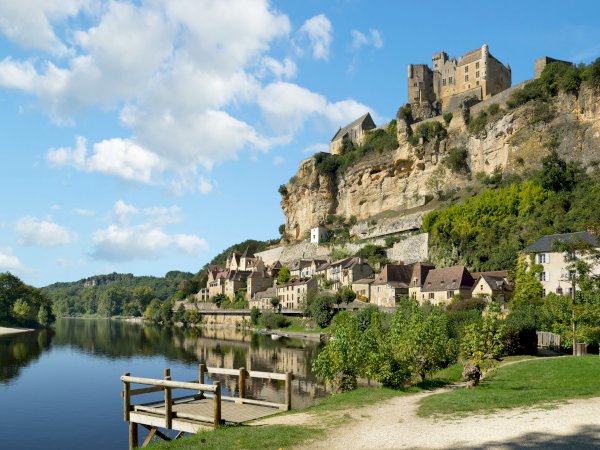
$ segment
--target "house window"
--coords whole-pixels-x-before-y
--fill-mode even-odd
[[[549,281],[549,273],[547,272],[541,272],[539,276],[540,280],[545,282]]]
[[[449,77],[448,80],[448,84],[452,84],[453,80],[453,77]]]
[[[544,289],[542,289],[542,297],[545,297],[546,295],[546,290]]]
[[[446,79],[443,79],[442,81],[442,85],[445,86],[446,86]]]
[[[435,298],[435,296],[433,292],[431,293],[429,293],[429,299],[431,300]]]
[[[545,253],[542,253],[538,254],[538,263],[541,264],[546,264],[547,262],[547,255]]]
[[[477,70],[479,68],[479,64],[481,63],[478,62],[477,61],[475,66]]]
[[[454,291],[447,291],[447,297],[448,299],[452,299],[454,296]]]
[[[479,78],[480,74],[480,73],[478,70],[476,73],[476,78]]]
[[[469,77],[467,74],[465,77],[465,82],[468,82],[469,81]]]

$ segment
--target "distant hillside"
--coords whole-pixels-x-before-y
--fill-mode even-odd
[[[193,273],[170,271],[164,277],[142,276],[135,276],[131,274],[121,274],[115,273],[95,276],[74,282],[67,282],[55,283],[41,289],[53,301],[53,310],[57,316],[78,316],[95,315],[107,317],[117,315],[140,315],[151,300],[155,298],[164,301],[174,296],[185,296],[186,282],[193,277]]]

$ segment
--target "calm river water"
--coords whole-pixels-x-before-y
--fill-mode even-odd
[[[123,419],[120,376],[127,371],[134,376],[162,378],[164,368],[171,367],[172,379],[188,381],[197,378],[198,364],[202,362],[211,367],[240,368],[279,372],[292,371],[294,375],[292,404],[294,408],[307,406],[326,394],[310,371],[311,362],[321,349],[318,343],[285,338],[275,341],[268,336],[245,333],[230,329],[191,329],[185,330],[154,327],[114,320],[60,319],[51,331],[25,333],[0,337],[0,449],[127,449],[127,427]],[[280,385],[265,381],[248,385],[248,397],[284,402]],[[223,382],[226,391],[236,390],[235,381],[226,377],[215,377]]]

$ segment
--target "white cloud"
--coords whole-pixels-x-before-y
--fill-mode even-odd
[[[126,180],[147,183],[156,182],[159,175],[164,171],[165,165],[158,156],[138,145],[133,140],[115,138],[94,144],[92,152],[89,156],[85,138],[78,136],[75,148],[66,148],[50,149],[46,155],[47,161],[54,166],[71,166],[77,169],[89,172],[97,172],[117,176]]]
[[[7,248],[8,249],[0,249],[0,272],[9,271],[7,272],[21,273],[29,271],[20,260],[18,257],[13,255],[11,249]]]
[[[307,37],[310,43],[313,57],[316,59],[328,60],[333,31],[331,22],[329,20],[324,14],[320,14],[309,19],[303,24],[299,31],[299,35]]]
[[[45,220],[40,220],[34,217],[23,217],[17,220],[15,227],[15,231],[19,237],[19,243],[26,245],[38,245],[46,247],[55,247],[69,244],[73,242],[77,237],[75,233],[71,232],[66,228],[55,223]]]
[[[81,9],[87,7],[88,1],[84,0],[0,0],[0,30],[11,40],[27,48],[46,51],[60,55],[67,52],[67,48],[54,32],[52,22],[60,21],[77,15]]]
[[[162,206],[147,207],[141,210],[120,200],[115,203],[112,213],[114,222],[103,229],[96,230],[93,235],[94,248],[91,256],[97,259],[117,262],[130,261],[136,259],[155,259],[172,250],[195,256],[206,250],[208,246],[204,239],[194,235],[184,234],[169,234],[164,227],[180,222],[181,209],[177,206],[166,207]],[[145,219],[139,223],[132,224],[132,219],[136,215]]]
[[[290,18],[275,9],[268,0],[151,0],[140,2],[97,2],[65,0],[64,5],[58,0],[24,0],[42,26],[24,28],[28,20],[21,9],[9,17],[24,30],[45,30],[30,47],[47,51],[47,56],[18,60],[7,57],[0,61],[0,87],[21,90],[37,98],[40,106],[58,123],[69,123],[80,110],[97,107],[118,112],[121,125],[131,131],[130,137],[110,137],[88,144],[81,136],[74,147],[50,148],[46,155],[47,162],[56,167],[72,167],[80,171],[114,176],[128,181],[161,185],[174,194],[190,190],[206,194],[213,188],[207,174],[215,165],[236,159],[242,151],[263,152],[291,141],[308,117],[324,116],[337,127],[339,120],[353,120],[356,111],[369,109],[354,100],[332,103],[321,95],[299,86],[297,92],[285,88],[286,97],[280,106],[271,105],[277,100],[268,95],[274,89],[268,83],[293,79],[299,70],[290,57],[276,59],[270,53],[271,46],[279,40],[292,47]],[[332,40],[332,24],[322,13],[306,21],[295,36],[309,46],[314,59],[328,59]],[[267,118],[271,124],[291,120],[291,124],[268,129],[260,118]],[[15,42],[28,38],[22,33],[9,33],[0,27]],[[0,0],[0,13],[16,9]],[[257,103],[262,107],[263,116],[250,115]],[[307,106],[297,95],[306,94]],[[274,119],[275,110],[281,113],[282,119]]]
[[[71,211],[71,213],[76,215],[84,217],[90,217],[96,215],[96,212],[93,210],[82,208],[76,208]]]
[[[372,46],[378,49],[383,46],[383,42],[381,34],[378,30],[374,29],[370,29],[368,36],[360,31],[356,30],[351,30],[352,40],[352,47],[354,50],[358,50],[365,46]]]
[[[283,156],[279,155],[278,155],[273,158],[273,164],[276,166],[282,165],[285,161],[285,159]]]
[[[258,99],[258,103],[264,115],[273,128],[282,133],[293,133],[302,127],[309,118],[323,118],[327,120],[329,126],[335,127],[344,125],[359,117],[370,110],[367,106],[350,99],[333,103],[328,102],[326,98],[296,84],[284,82],[275,82],[267,86],[261,93]]]

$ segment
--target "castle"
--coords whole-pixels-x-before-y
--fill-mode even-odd
[[[462,99],[468,97],[475,97],[479,100],[486,99],[510,87],[511,83],[511,69],[509,65],[504,65],[490,53],[488,45],[484,43],[482,47],[469,52],[457,59],[453,57],[449,59],[447,54],[443,51],[432,55],[432,69],[425,64],[408,64],[408,103],[439,103],[443,111],[456,108]]]

